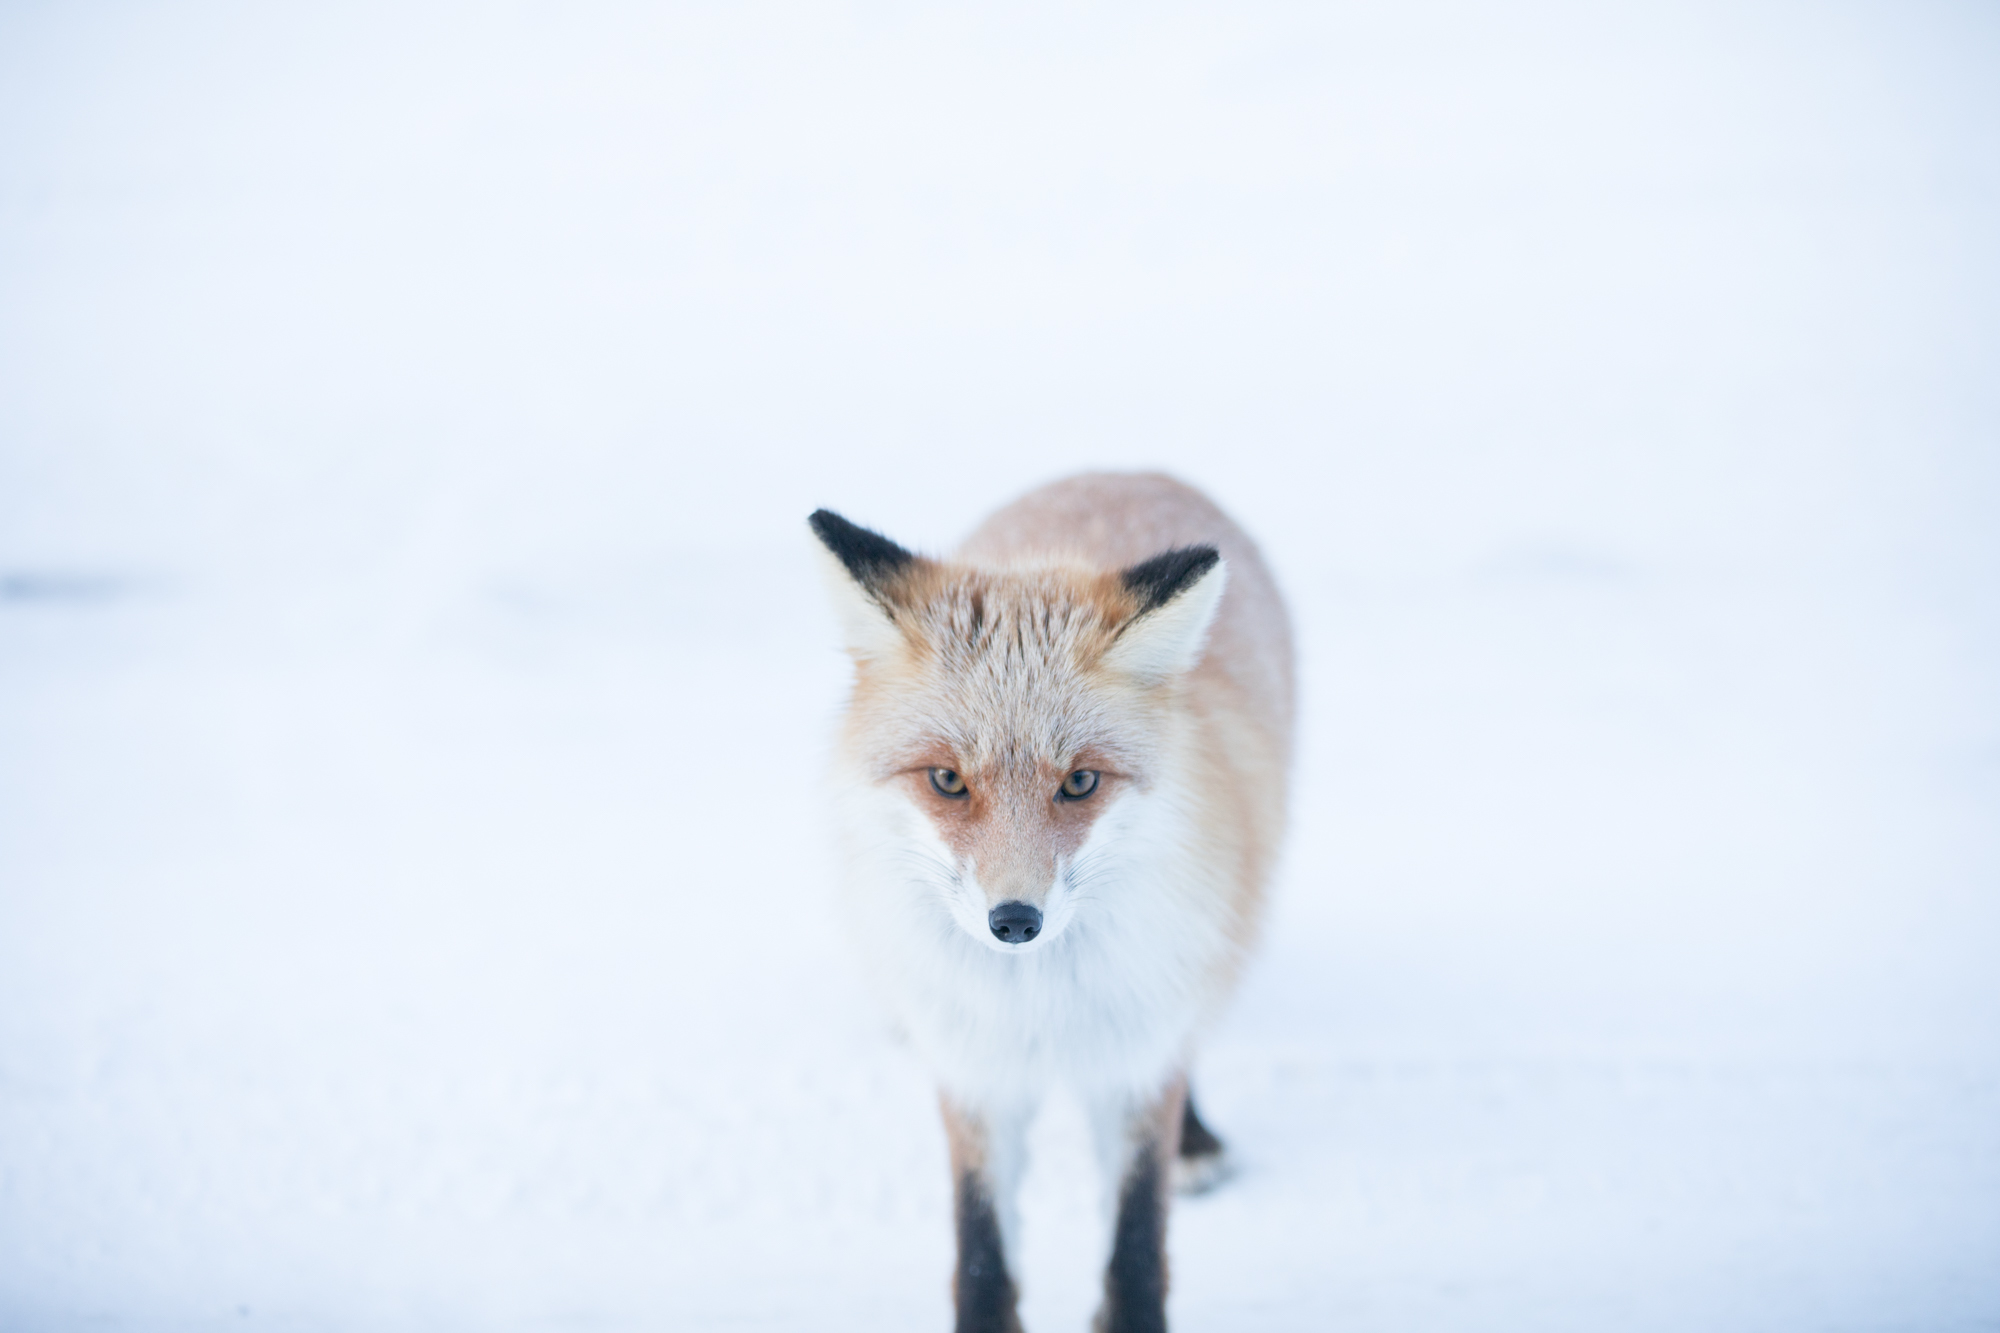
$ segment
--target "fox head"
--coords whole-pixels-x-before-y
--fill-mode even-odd
[[[1057,563],[992,568],[928,559],[824,509],[809,520],[825,551],[828,580],[856,675],[844,740],[854,777],[886,803],[923,881],[939,893],[957,926],[990,948],[1009,953],[1044,947],[1073,921],[1093,848],[1157,791],[1188,675],[1199,659],[1226,584],[1226,565],[1211,545],[1174,549],[1122,570]]]

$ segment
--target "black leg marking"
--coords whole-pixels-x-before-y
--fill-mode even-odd
[[[1233,1174],[1233,1164],[1224,1143],[1202,1122],[1191,1100],[1184,1103],[1180,1121],[1179,1145],[1171,1174],[1175,1192],[1186,1195],[1204,1195],[1227,1181]]]
[[[1224,1150],[1224,1143],[1199,1119],[1191,1094],[1184,1101],[1179,1153],[1182,1160],[1191,1161],[1220,1155]]]
[[[1121,1190],[1111,1258],[1105,1277],[1105,1299],[1095,1322],[1096,1333],[1166,1333],[1165,1304],[1168,1277],[1165,1250],[1166,1206],[1162,1154],[1156,1145],[1141,1150]]]
[[[992,1201],[976,1175],[967,1172],[958,1177],[956,1191],[958,1269],[953,1283],[957,1333],[1022,1333],[1016,1309],[1017,1292],[1007,1268],[997,1216]]]

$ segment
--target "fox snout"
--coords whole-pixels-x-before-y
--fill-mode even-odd
[[[1021,901],[1007,901],[993,908],[988,917],[989,929],[995,938],[1005,944],[1022,944],[1032,941],[1042,932],[1043,914],[1037,907]]]

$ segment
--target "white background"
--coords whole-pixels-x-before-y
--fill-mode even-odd
[[[941,1329],[950,1249],[942,1142],[923,1075],[877,1026],[839,940],[817,783],[845,675],[809,564],[803,516],[820,504],[936,551],[1023,487],[1085,467],[1162,467],[1204,487],[1261,539],[1294,606],[1304,675],[1294,829],[1266,951],[1195,1079],[1244,1173],[1173,1221],[1177,1330],[1980,1329],[2000,1320],[2000,83],[2000,22],[1984,5],[1500,6],[343,5],[324,9],[196,3],[0,10],[0,1323],[11,1329]],[[1039,1130],[1023,1266],[1031,1328],[1083,1326],[1099,1244],[1074,1109],[1057,1103]]]

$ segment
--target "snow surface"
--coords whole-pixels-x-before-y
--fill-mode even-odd
[[[2000,376],[2000,27],[1990,6],[267,6],[206,3],[0,9],[0,1327],[11,1329],[934,1329],[948,1324],[945,1152],[926,1081],[869,1013],[832,916],[818,778],[844,674],[809,566],[802,516],[821,503],[935,549],[1022,487],[1084,466],[1165,467],[1207,488],[1263,540],[1295,606],[1305,675],[1295,828],[1266,950],[1195,1075],[1243,1175],[1173,1217],[1177,1330],[1938,1330],[2000,1327]],[[1024,1261],[1030,1327],[1082,1327],[1101,1249],[1076,1108],[1056,1103],[1037,1129]]]

